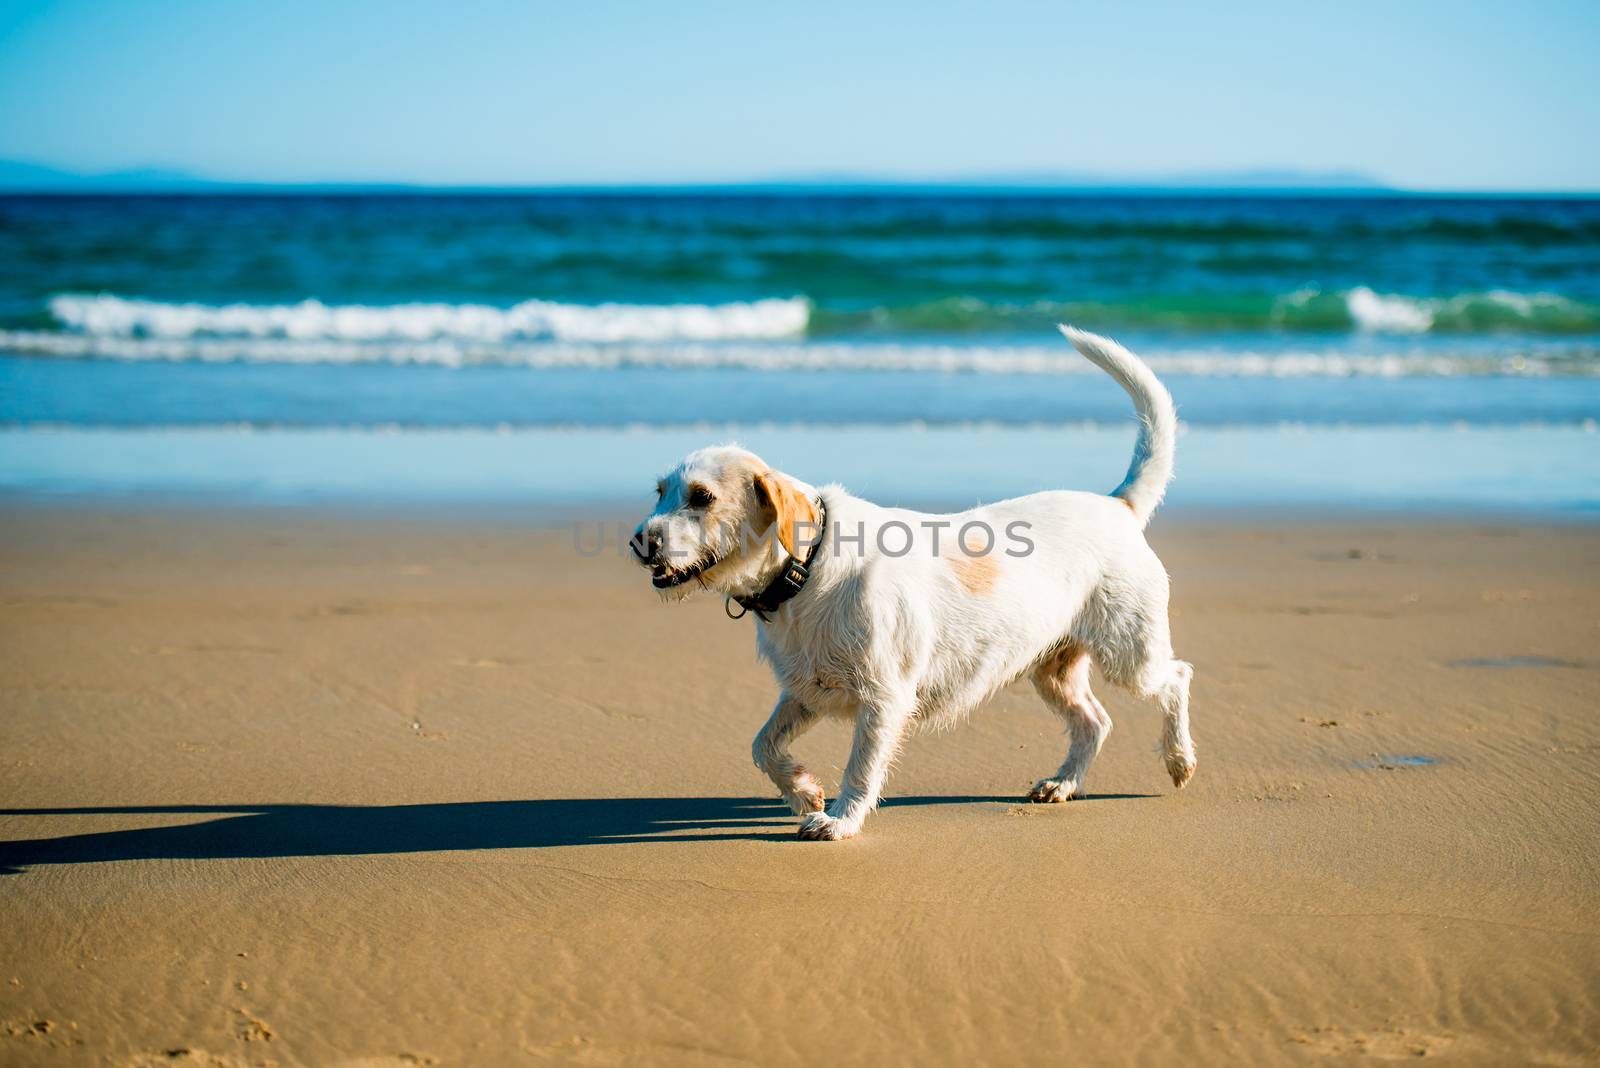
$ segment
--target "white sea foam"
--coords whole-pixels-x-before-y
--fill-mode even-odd
[[[688,340],[772,339],[803,335],[811,308],[804,298],[770,299],[714,305],[694,304],[654,305],[615,304],[585,305],[529,300],[506,309],[476,304],[415,303],[389,306],[327,305],[315,300],[280,305],[171,303],[101,295],[61,294],[49,301],[52,315],[67,328],[94,337],[180,339],[210,337],[284,339],[303,341],[373,341],[422,342],[436,340],[485,343],[541,339],[600,342]]]
[[[1345,295],[1346,306],[1352,319],[1360,329],[1371,332],[1411,334],[1427,332],[1434,324],[1434,312],[1427,302],[1399,296],[1381,295],[1367,287],[1357,287]]]
[[[1421,334],[1433,331],[1457,331],[1474,326],[1473,320],[1504,327],[1535,322],[1544,317],[1563,317],[1574,323],[1591,317],[1593,311],[1559,294],[1542,292],[1524,293],[1502,290],[1465,293],[1446,298],[1423,298],[1392,294],[1380,294],[1368,287],[1357,287],[1344,294],[1345,306],[1354,325],[1363,332],[1389,334]],[[1315,290],[1303,290],[1285,299],[1301,304],[1317,295]]]
[[[954,345],[880,342],[696,341],[601,343],[582,341],[475,341],[452,337],[421,340],[357,340],[267,337],[155,337],[39,331],[0,331],[0,351],[66,359],[224,363],[315,364],[400,364],[447,367],[512,366],[539,369],[732,369],[774,372],[872,372],[1073,375],[1097,374],[1091,365],[1057,346]],[[1312,348],[1263,351],[1198,347],[1143,351],[1146,360],[1159,374],[1227,378],[1299,378],[1505,376],[1600,376],[1600,360],[1587,350],[1523,351],[1350,351]]]
[[[876,309],[867,313],[817,312],[804,297],[710,304],[578,304],[533,299],[508,307],[473,304],[328,305],[313,299],[294,304],[228,304],[174,303],[117,296],[67,293],[52,297],[48,308],[57,321],[72,333],[101,338],[282,340],[311,343],[380,342],[411,345],[440,342],[464,348],[543,341],[596,343],[757,341],[829,336],[841,324],[912,334],[936,334],[942,327],[963,332],[989,326],[1009,333],[1030,322],[1043,330],[1055,318],[1124,316],[1129,308],[1066,303],[992,304],[972,298]],[[1565,334],[1600,332],[1600,308],[1554,293],[1493,290],[1430,298],[1382,292],[1362,286],[1334,292],[1308,286],[1277,298],[1258,326],[1288,332],[1350,330],[1369,335],[1412,336],[1432,333],[1465,336],[1507,331]],[[1155,315],[1161,325],[1171,326],[1162,313]]]

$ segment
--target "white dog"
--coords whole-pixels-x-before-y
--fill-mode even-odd
[[[1112,682],[1159,702],[1165,715],[1162,749],[1166,768],[1177,787],[1187,784],[1196,767],[1187,709],[1192,667],[1173,657],[1168,624],[1168,575],[1141,533],[1171,480],[1177,421],[1171,397],[1145,363],[1113,341],[1062,326],[1076,350],[1113,377],[1133,398],[1142,426],[1128,476],[1110,496],[1071,491],[1044,492],[949,516],[875,506],[832,484],[815,490],[733,445],[696,450],[658,483],[658,505],[634,535],[632,548],[664,596],[682,598],[697,587],[712,589],[757,615],[758,648],[783,690],[753,745],[754,759],[802,819],[801,839],[852,838],[878,802],[890,765],[909,726],[949,724],[1025,673],[1065,725],[1070,744],[1059,770],[1034,784],[1029,801],[1058,803],[1083,794],[1089,767],[1113,727],[1089,685],[1091,662]],[[825,806],[822,785],[789,755],[791,741],[823,716],[849,717],[855,725],[852,747],[837,799]]]

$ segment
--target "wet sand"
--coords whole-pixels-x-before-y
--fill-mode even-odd
[[[748,756],[775,686],[753,654],[753,622],[730,623],[715,600],[667,607],[615,556],[578,557],[570,535],[493,517],[77,509],[0,511],[0,1063],[26,1065],[825,1063],[1323,1064],[1423,1057],[1457,1064],[1588,1064],[1600,1053],[1600,528],[1457,523],[1156,523],[1151,536],[1175,577],[1176,646],[1197,667],[1193,713],[1201,765],[1190,788],[1175,794],[1156,756],[1157,709],[1101,687],[1116,724],[1083,800],[1053,807],[1022,804],[1027,785],[1060,762],[1062,735],[1026,684],[1010,687],[956,731],[913,740],[860,840],[804,844]],[[831,785],[845,756],[846,732],[828,725],[796,747]]]

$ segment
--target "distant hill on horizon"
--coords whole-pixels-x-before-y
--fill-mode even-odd
[[[369,181],[255,182],[213,178],[171,168],[147,167],[95,173],[78,172],[29,161],[0,159],[0,193],[213,193],[326,192],[418,193],[455,191],[644,192],[848,193],[1075,192],[1302,192],[1358,195],[1416,192],[1391,185],[1374,176],[1354,170],[1308,171],[1284,167],[1208,172],[1176,172],[1159,175],[1113,175],[1070,172],[1002,172],[955,176],[888,176],[846,172],[820,172],[763,178],[692,182],[455,183],[451,184]]]
[[[91,174],[70,171],[26,161],[0,159],[0,191],[117,191],[156,190],[217,184],[180,171],[157,168],[142,168]]]

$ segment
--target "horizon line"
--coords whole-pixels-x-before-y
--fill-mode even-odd
[[[766,182],[495,184],[445,184],[382,182],[219,182],[81,185],[15,184],[0,182],[0,196],[87,197],[145,197],[294,195],[432,196],[437,195],[617,196],[632,195],[680,196],[718,194],[773,196],[809,194],[825,196],[872,195],[899,196],[943,195],[1048,196],[1074,195],[1311,196],[1354,199],[1433,197],[1523,199],[1600,199],[1600,189],[1480,188],[1373,186],[1123,184],[1037,185],[952,183],[788,183]]]
[[[1295,195],[1351,198],[1416,197],[1600,199],[1600,189],[1412,187],[1383,185],[1252,184],[1155,182],[1007,183],[1003,182],[874,180],[853,182],[763,181],[513,183],[435,183],[372,181],[253,181],[177,180],[157,182],[86,181],[53,183],[7,182],[0,178],[0,196],[198,196],[324,194],[418,196],[460,194],[583,195],[684,195],[720,193],[754,195],[816,194],[821,195],[1012,195],[1019,196],[1147,194],[1232,195]]]
[[[1357,170],[1262,167],[1212,171],[1174,172],[1153,176],[1023,172],[982,175],[915,177],[821,172],[783,177],[670,180],[478,181],[444,182],[372,179],[312,179],[266,180],[209,177],[172,168],[150,166],[99,172],[81,172],[14,158],[0,160],[0,195],[159,195],[295,193],[399,194],[470,193],[574,194],[680,194],[720,192],[758,194],[945,193],[1036,195],[1083,193],[1297,194],[1346,196],[1598,197],[1600,188],[1426,187],[1397,185]]]

